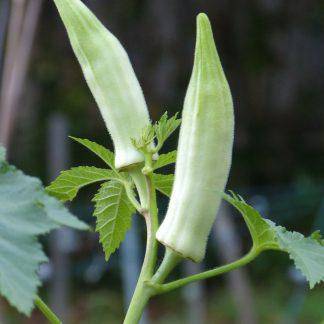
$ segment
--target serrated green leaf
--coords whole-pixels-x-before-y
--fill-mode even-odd
[[[96,182],[105,181],[116,177],[115,172],[111,170],[85,166],[78,166],[62,172],[46,189],[46,191],[55,197],[63,201],[73,200],[77,194],[80,189],[85,186]]]
[[[168,120],[168,115],[166,111],[160,119],[160,120],[153,125],[148,125],[143,128],[140,138],[132,138],[131,140],[134,147],[140,151],[145,153],[148,152],[158,152],[161,148],[167,139],[176,129],[181,123],[181,119],[177,119],[177,114],[176,114]],[[154,149],[154,139],[157,138],[158,142],[157,146]]]
[[[277,242],[276,237],[272,230],[267,221],[263,219],[259,212],[249,205],[240,197],[232,193],[232,196],[228,195],[224,193],[223,198],[232,205],[240,212],[244,219],[250,232],[254,245],[260,248],[277,248]]]
[[[74,140],[87,148],[95,154],[100,158],[117,174],[118,174],[118,172],[114,166],[114,153],[112,152],[108,149],[101,145],[87,139],[83,139],[75,137],[70,136],[70,138]]]
[[[6,298],[10,304],[26,315],[30,315],[40,281],[37,274],[39,264],[47,260],[37,239],[37,235],[44,234],[62,225],[65,225],[80,229],[87,229],[88,226],[73,216],[68,211],[60,202],[46,194],[40,181],[36,178],[28,176],[11,166],[0,170],[0,294]]]
[[[158,149],[160,149],[169,136],[176,130],[181,123],[181,119],[177,119],[177,114],[168,119],[168,114],[169,113],[165,112],[160,119],[154,126],[155,133],[158,141]]]
[[[253,241],[254,247],[261,250],[268,249],[280,250],[288,253],[290,258],[294,261],[295,266],[300,270],[309,282],[311,288],[322,281],[324,281],[324,247],[321,243],[321,238],[318,232],[313,233],[310,237],[305,237],[301,233],[288,231],[283,226],[278,226],[270,220],[263,219],[259,213],[254,208],[249,205],[240,197],[234,194],[231,196],[224,194],[224,199],[233,205],[242,215],[250,231]]]
[[[124,186],[119,182],[112,180],[103,184],[93,199],[95,203],[95,208],[94,215],[97,219],[96,230],[99,234],[105,255],[106,262],[112,253],[114,253],[124,239],[125,235],[131,224],[131,217],[135,210],[135,209],[128,199]]]
[[[169,197],[171,196],[172,188],[174,180],[174,175],[172,174],[165,175],[163,174],[153,174],[153,182],[156,189],[165,195]]]
[[[280,248],[288,253],[290,257],[294,262],[296,267],[302,272],[309,282],[311,290],[319,282],[324,281],[324,247],[317,240],[310,237],[304,237],[301,233],[288,231],[282,226],[271,225],[276,234]]]
[[[133,138],[131,140],[134,147],[139,150],[144,152],[147,151],[148,147],[152,147],[155,136],[154,127],[151,125],[146,125],[142,130],[142,132],[140,138],[137,139]]]
[[[0,256],[0,294],[5,297],[12,306],[17,308],[22,313],[29,316],[33,308],[33,302],[36,297],[37,289],[41,284],[37,274],[37,270],[40,263],[46,262],[47,258],[43,252],[41,246],[33,236],[23,235],[15,233],[9,233],[4,227],[0,226],[0,245],[1,249]]]
[[[154,163],[153,168],[153,170],[155,170],[163,167],[176,162],[177,151],[176,150],[168,153],[159,155],[158,160]]]
[[[40,208],[43,208],[46,213],[47,217],[59,226],[67,226],[75,229],[82,230],[90,230],[90,227],[85,223],[79,220],[69,212],[67,208],[58,200],[53,197],[49,196],[44,190],[42,194],[38,197],[37,203]]]

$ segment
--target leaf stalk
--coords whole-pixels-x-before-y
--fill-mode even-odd
[[[261,251],[257,249],[252,248],[248,254],[237,260],[231,263],[206,271],[193,275],[177,280],[164,284],[148,283],[154,290],[154,294],[160,294],[165,293],[170,291],[184,286],[191,283],[220,275],[228,272],[243,266],[255,259],[259,255]]]
[[[38,296],[36,296],[36,298],[34,302],[36,307],[39,309],[48,320],[51,324],[62,324],[62,322],[56,315],[42,299]]]

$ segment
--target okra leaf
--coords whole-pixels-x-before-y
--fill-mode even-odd
[[[278,246],[276,236],[268,222],[259,214],[259,212],[249,205],[240,197],[232,193],[232,196],[224,194],[223,198],[232,205],[240,212],[244,219],[250,232],[254,245],[261,248],[275,248]]]
[[[62,201],[72,201],[76,196],[78,192],[81,188],[85,186],[93,183],[102,181],[106,181],[113,178],[116,178],[116,174],[112,170],[93,167],[85,166],[78,166],[62,172],[46,189],[48,193]]]
[[[37,294],[37,289],[41,284],[37,272],[40,264],[47,261],[41,245],[38,241],[37,237],[63,225],[83,230],[89,228],[86,224],[80,221],[75,217],[56,199],[47,195],[39,179],[28,176],[3,160],[0,169],[0,294],[6,298],[10,304],[26,315],[30,314],[33,308],[34,300]],[[0,146],[0,151],[4,151]]]
[[[289,257],[293,260],[295,265],[304,275],[312,288],[318,283],[324,281],[324,249],[319,232],[313,233],[310,237],[306,237],[300,233],[293,231],[287,231],[283,226],[278,226],[270,220],[263,219],[259,213],[252,207],[245,202],[242,198],[235,195],[230,196],[225,194],[224,199],[233,205],[242,215],[250,231],[253,241],[254,246],[262,250],[267,249],[281,250],[289,254]]]
[[[172,174],[165,175],[163,174],[153,174],[153,181],[155,188],[163,194],[169,197],[171,196],[172,188],[174,180],[174,175]]]
[[[101,145],[87,139],[83,139],[70,136],[70,138],[74,140],[87,148],[99,157],[117,174],[118,174],[118,172],[114,166],[114,153],[112,152],[108,149]]]
[[[300,270],[307,279],[309,283],[311,289],[318,283],[324,280],[324,247],[318,240],[311,237],[306,237],[300,233],[293,231],[294,232],[288,231],[282,226],[277,226],[273,223],[271,223],[271,227],[276,234],[277,239],[280,249],[288,253],[290,257],[294,262],[295,266]]]
[[[181,123],[181,119],[177,119],[177,114],[168,119],[168,114],[169,113],[165,112],[160,119],[154,126],[155,133],[158,141],[158,148],[161,148],[164,143],[171,134],[178,128]]]
[[[155,170],[163,167],[176,162],[177,151],[176,150],[168,153],[159,155],[158,160],[154,163],[153,168],[153,170]]]
[[[154,140],[155,137],[154,128],[152,125],[146,125],[142,130],[141,135],[139,138],[135,139],[136,138],[131,138],[132,145],[137,149],[144,152],[146,151],[148,147],[152,146],[152,144]]]
[[[158,152],[161,148],[166,140],[176,129],[181,123],[181,119],[177,119],[177,113],[169,119],[168,118],[167,112],[165,112],[160,119],[160,120],[153,125],[148,125],[143,128],[141,134],[140,138],[131,138],[131,142],[136,149],[144,153],[149,152]],[[154,149],[154,139],[156,138],[158,142],[156,147]]]
[[[101,243],[105,254],[105,258],[107,262],[112,253],[114,253],[124,239],[127,231],[131,226],[131,217],[135,210],[135,209],[128,199],[124,186],[120,182],[113,180],[103,183],[93,200],[95,203],[95,208],[94,215],[97,219],[96,230],[99,234]]]

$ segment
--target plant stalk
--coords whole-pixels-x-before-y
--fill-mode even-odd
[[[142,173],[140,168],[138,166],[137,168],[130,170],[129,169],[129,173],[134,182],[135,185],[139,196],[141,205],[141,209],[146,210],[144,209],[148,210],[150,208],[149,203],[150,205],[147,183],[145,177]]]
[[[228,272],[243,266],[249,263],[253,260],[260,254],[261,250],[259,249],[252,248],[248,254],[237,260],[233,262],[216,268],[211,270],[206,271],[193,275],[174,281],[164,284],[156,284],[153,282],[149,284],[154,290],[154,295],[159,294],[165,293],[172,290],[182,287],[190,283],[197,281],[202,280],[220,275]]]
[[[36,296],[36,298],[34,302],[36,306],[43,314],[48,320],[51,324],[62,324],[61,320],[55,315],[55,314],[46,304],[39,296]]]
[[[164,258],[159,268],[153,276],[157,258],[157,241],[155,237],[158,226],[158,213],[156,199],[156,193],[151,173],[143,174],[139,168],[130,172],[140,197],[141,203],[141,210],[146,222],[147,236],[146,251],[142,267],[136,287],[123,324],[135,324],[139,323],[145,308],[149,300],[152,296],[164,293],[186,285],[193,282],[220,275],[243,266],[255,259],[265,248],[253,246],[249,253],[238,260],[228,264],[184,278],[164,284],[164,281],[177,264],[181,261],[182,257],[171,249],[167,248]]]
[[[134,324],[139,322],[143,313],[144,309],[154,290],[146,283],[152,278],[157,258],[157,243],[155,236],[158,226],[158,215],[156,200],[156,192],[150,175],[145,175],[137,173],[136,176],[136,180],[135,184],[139,193],[142,194],[141,201],[148,202],[148,209],[142,212],[146,222],[147,232],[147,237],[146,250],[142,268],[135,290],[124,321],[124,324]],[[146,198],[142,196],[145,194]]]
[[[177,253],[171,249],[167,247],[166,246],[165,255],[161,264],[149,283],[152,284],[162,284],[169,274],[182,259],[183,261],[183,257],[182,257]]]

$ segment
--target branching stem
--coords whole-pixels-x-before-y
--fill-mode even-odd
[[[216,268],[211,270],[206,271],[181,279],[168,283],[164,284],[160,284],[150,283],[149,284],[154,290],[155,294],[161,294],[181,287],[193,282],[213,277],[223,274],[243,266],[255,259],[259,254],[260,250],[252,248],[250,252],[240,259],[233,262]]]
[[[272,247],[261,247],[254,244],[250,252],[238,260],[228,264],[184,278],[164,284],[163,283],[169,274],[182,259],[180,255],[170,249],[166,248],[166,252],[163,260],[158,270],[154,274],[157,258],[157,241],[155,236],[158,226],[158,213],[156,201],[156,193],[152,177],[152,156],[146,156],[144,169],[139,168],[131,170],[130,174],[133,179],[139,195],[141,204],[139,204],[130,188],[128,188],[128,194],[133,204],[136,208],[145,218],[147,230],[147,239],[145,255],[140,275],[130,304],[123,324],[135,324],[139,322],[146,305],[152,296],[164,293],[181,287],[193,282],[217,276],[238,268],[245,265],[255,259],[262,251]]]

